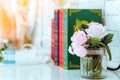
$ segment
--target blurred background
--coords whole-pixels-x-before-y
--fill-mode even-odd
[[[30,44],[33,46],[37,47],[37,51],[38,49],[40,53],[48,54],[46,55],[50,56],[51,50],[51,20],[54,16],[54,9],[70,8],[95,9],[102,9],[103,21],[104,24],[108,26],[110,26],[106,29],[110,32],[115,34],[113,41],[110,45],[109,45],[112,51],[113,59],[117,63],[120,56],[119,54],[120,50],[120,40],[118,40],[120,37],[120,30],[118,30],[120,27],[119,19],[120,17],[120,11],[119,7],[120,1],[118,0],[0,0],[0,42],[3,42],[7,44],[10,44],[14,50],[21,50],[21,47],[25,44]],[[29,46],[28,47],[29,49]]]
[[[15,50],[16,49],[20,49],[21,46],[26,43],[33,44],[39,46],[39,47],[44,46],[43,42],[43,41],[48,44],[49,42],[49,45],[44,47],[46,47],[50,46],[50,38],[47,34],[49,34],[51,30],[50,29],[50,22],[48,21],[52,18],[50,16],[48,16],[52,14],[50,13],[52,8],[49,8],[49,6],[53,6],[53,3],[49,1],[51,3],[48,5],[44,4],[47,2],[40,0],[8,0],[0,0],[0,32],[0,38],[1,40],[5,40],[9,42]],[[41,24],[44,22],[49,23],[49,24]],[[47,37],[43,37],[43,35],[45,36]],[[49,15],[45,15],[48,14],[50,14]],[[42,18],[45,17],[44,19]],[[44,26],[46,27],[43,27]]]

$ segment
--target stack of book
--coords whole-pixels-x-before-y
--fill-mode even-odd
[[[54,19],[52,21],[52,33],[51,52],[52,58],[54,61],[55,65],[57,65],[62,67],[66,69],[80,69],[80,57],[78,57],[75,55],[70,54],[68,51],[68,49],[71,43],[71,37],[74,33],[77,27],[74,27],[75,24],[76,26],[76,19],[82,26],[82,24],[86,24],[92,22],[97,22],[101,23],[102,21],[102,14],[100,9],[61,9],[59,10],[55,10],[54,13]]]

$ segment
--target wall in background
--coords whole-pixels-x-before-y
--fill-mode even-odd
[[[117,62],[120,63],[119,59],[120,57],[120,39],[119,41],[120,37],[120,29],[119,31],[120,25],[120,8],[118,7],[120,7],[119,3],[120,5],[120,0],[108,0],[110,1],[106,1],[105,4],[105,22],[108,27],[107,28],[108,32],[110,32],[114,34],[114,37],[112,43],[109,45],[111,50],[113,59],[111,60],[115,63]]]

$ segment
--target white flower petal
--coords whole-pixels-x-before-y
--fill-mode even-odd
[[[70,45],[68,50],[70,54],[74,55],[74,53],[71,46]]]
[[[92,37],[100,37],[102,33],[103,34],[106,30],[105,27],[101,24],[95,22],[91,22],[93,23],[88,24],[89,28],[85,30],[88,35]]]

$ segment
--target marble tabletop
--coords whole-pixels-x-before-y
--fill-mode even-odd
[[[80,77],[80,70],[66,70],[60,67],[56,66],[51,63],[46,64],[32,65],[14,65],[0,66],[0,80],[90,80],[88,79],[84,79]],[[105,79],[99,79],[102,80],[120,80],[120,70],[116,71],[108,71],[107,76]]]

